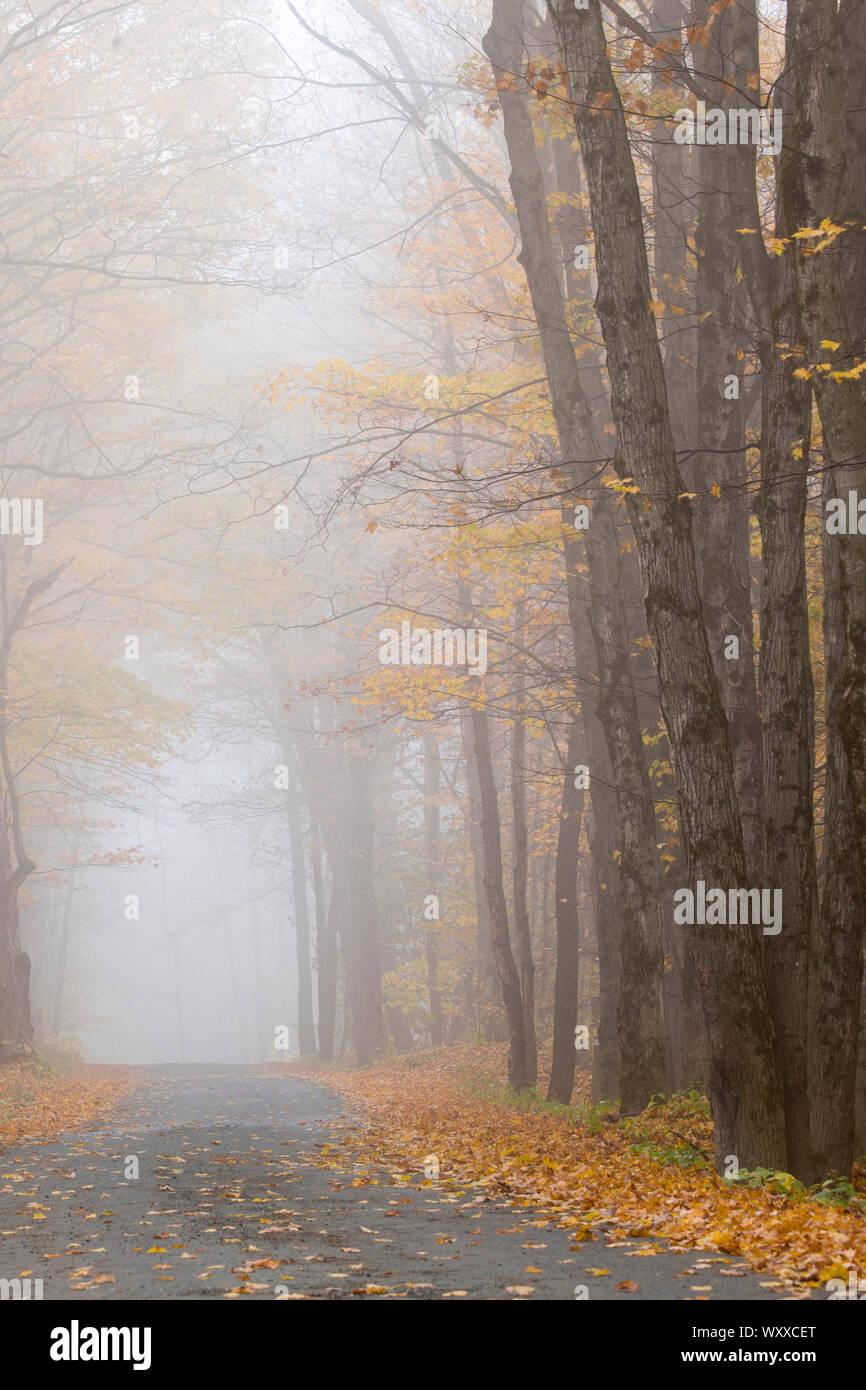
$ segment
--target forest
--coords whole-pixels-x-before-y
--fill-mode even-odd
[[[87,0],[9,0],[0,21],[0,1168],[0,1286],[42,1274],[47,1298],[402,1297],[666,1299],[858,1297],[866,1296],[866,36],[865,0]],[[249,1134],[286,1132],[298,1183],[250,1257],[175,1229],[161,1202],[212,1210],[189,1174],[131,1135],[178,1125],[197,1154],[228,1106],[250,1115],[234,1186],[214,1177],[213,1205],[276,1200]],[[527,1237],[507,1287],[467,1249],[448,1288],[410,1262],[380,1270],[350,1187],[383,1201],[414,1186],[441,1204],[427,1243],[455,1244],[460,1196],[490,1261],[512,1225]],[[49,1166],[115,1116],[126,1117],[103,1178],[126,1217],[178,1237],[95,1270]],[[344,1254],[300,1254],[319,1183]]]

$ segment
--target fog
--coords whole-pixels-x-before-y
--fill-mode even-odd
[[[848,1171],[866,1110],[862,920],[864,841],[864,457],[863,42],[858,10],[813,51],[785,7],[555,0],[187,0],[62,0],[4,11],[0,36],[0,439],[0,1062],[20,1055],[113,1064],[318,1062],[368,1066],[390,1055],[489,1045],[512,1086],[569,1105],[575,1085],[636,1115],[656,1094],[705,1087],[717,1126],[715,1147],[800,1172]],[[816,54],[833,53],[831,76],[815,77]]]
[[[307,5],[302,16],[283,6],[128,4],[106,14],[87,4],[70,6],[55,37],[51,11],[28,27],[24,12],[7,14],[5,149],[23,193],[36,187],[36,208],[20,225],[10,259],[39,248],[39,264],[10,271],[6,290],[36,292],[31,335],[11,365],[3,480],[8,496],[23,484],[30,452],[51,439],[54,456],[37,475],[49,518],[44,553],[72,560],[77,580],[41,623],[37,643],[72,642],[86,681],[98,684],[105,667],[122,674],[115,700],[76,711],[75,678],[40,715],[59,724],[21,777],[27,844],[37,863],[20,898],[20,939],[32,962],[32,1020],[37,1046],[58,1037],[96,1062],[273,1061],[275,1028],[287,1026],[291,1051],[299,1050],[297,946],[285,798],[293,794],[309,826],[308,799],[273,787],[280,751],[281,696],[322,673],[313,607],[337,612],[350,588],[353,607],[381,600],[375,577],[334,573],[360,527],[340,516],[324,530],[324,515],[345,477],[349,432],[335,427],[314,407],[267,400],[274,383],[331,358],[360,366],[393,348],[409,363],[419,348],[369,309],[371,283],[398,281],[406,247],[405,184],[423,184],[427,160],[351,55],[363,24],[350,7]],[[449,14],[411,21],[428,54],[442,54]],[[4,583],[25,584],[15,570],[31,558],[8,542]],[[274,535],[273,506],[291,496],[291,526]],[[264,670],[274,688],[265,708],[254,686]],[[64,721],[76,719],[73,749],[62,748]],[[159,699],[171,702],[172,729],[161,724]],[[447,54],[472,47],[447,33]],[[15,121],[22,90],[30,125]],[[327,46],[330,41],[349,44],[345,58]]]

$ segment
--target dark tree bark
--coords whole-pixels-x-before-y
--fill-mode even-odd
[[[599,666],[598,714],[604,728],[616,789],[622,836],[620,868],[623,918],[621,931],[622,981],[619,1021],[621,1056],[621,1102],[627,1112],[639,1111],[665,1083],[664,1028],[662,1014],[662,956],[658,893],[658,868],[654,815],[629,660],[628,626],[623,611],[616,534],[607,504],[601,497],[593,504],[591,522],[585,536],[591,590],[590,623]],[[519,260],[525,271],[539,334],[564,466],[577,492],[580,459],[597,456],[592,417],[588,409],[568,325],[562,275],[558,272],[532,124],[525,102],[522,0],[494,0],[493,21],[482,43],[497,80],[511,167],[509,178],[521,232]]]
[[[675,142],[673,129],[665,122],[658,122],[653,141],[651,230],[656,299],[662,304],[659,330],[663,345],[663,364],[673,437],[687,489],[696,493],[710,484],[695,455],[698,414],[698,311],[696,307],[696,274],[691,260],[696,231],[698,159],[694,148]],[[708,1073],[706,1027],[688,931],[665,914],[664,949],[671,966],[665,972],[668,1086],[671,1091],[706,1085]],[[652,7],[652,30],[659,43],[680,35],[687,15],[683,0],[656,0]],[[654,63],[651,77],[653,96],[662,103],[669,101],[670,88],[659,65]],[[682,869],[679,861],[667,866],[665,882],[680,884]],[[671,796],[677,795],[673,779],[664,779],[671,782]]]
[[[525,727],[523,720],[525,685],[522,671],[518,670],[515,682],[515,698],[516,710],[512,734],[511,771],[513,830],[513,858],[512,881],[514,912],[524,1019],[524,1038],[527,1084],[534,1087],[537,1080],[537,1050],[535,1020],[535,973],[528,903],[528,834],[526,816],[525,764],[526,752]]]
[[[863,952],[862,904],[866,898],[866,535],[831,535],[823,531],[825,669],[827,745],[822,899],[813,948],[811,1035],[813,1142],[816,1174],[849,1173],[853,1159],[855,1086]],[[857,169],[863,151],[849,152],[849,139],[857,121],[847,92],[843,34],[835,0],[789,0],[786,39],[786,92],[793,103],[781,176],[788,228],[816,228],[825,218],[838,227],[858,196],[863,211],[863,189],[850,191],[849,168]],[[802,239],[793,241],[788,251],[796,278],[805,351],[821,419],[825,455],[824,502],[863,489],[866,459],[866,398],[861,380],[814,369],[829,359],[838,373],[852,369],[862,358],[864,324],[849,304],[846,271],[863,257],[863,225],[845,230],[819,252]],[[825,340],[839,343],[833,350],[820,346]]]
[[[591,820],[588,834],[591,854],[591,878],[594,906],[599,978],[597,1044],[593,1051],[592,1095],[594,1100],[618,1101],[620,1096],[621,1059],[617,1021],[620,1009],[621,975],[620,945],[621,897],[619,865],[615,857],[617,846],[616,803],[603,732],[593,711],[586,711],[584,726],[593,771],[590,783]]]
[[[697,146],[694,153],[697,204],[695,301],[697,345],[695,491],[694,528],[706,630],[716,678],[727,719],[749,883],[763,883],[763,803],[761,726],[758,717],[751,587],[750,516],[745,447],[745,354],[748,347],[746,285],[741,266],[745,240],[737,228],[759,224],[739,222],[748,189],[755,190],[756,149],[749,145]],[[694,0],[691,22],[709,26],[710,41],[701,51],[701,81],[709,103],[724,110],[744,103],[749,74],[759,69],[757,16],[747,1],[711,14],[706,0]],[[726,638],[735,637],[740,645],[738,658],[726,657]],[[727,400],[724,386],[736,380],[740,397]]]
[[[863,1041],[866,1037],[866,964],[864,964],[864,976],[861,980],[861,997],[858,1053],[855,1086],[855,1140],[854,1145],[855,1159],[866,1155],[866,1048]]]
[[[846,94],[845,111],[845,155],[847,176],[841,188],[840,221],[849,229],[841,243],[843,266],[842,277],[846,292],[849,337],[853,343],[863,345],[866,334],[866,237],[862,234],[866,221],[866,62],[866,8],[857,0],[840,0],[838,11]]]
[[[801,361],[796,351],[800,335],[795,281],[791,257],[784,256],[772,267],[770,339],[762,355],[761,525],[763,553],[761,677],[764,760],[764,855],[767,883],[783,892],[784,925],[780,935],[767,941],[769,984],[784,1095],[789,1170],[799,1177],[813,1181],[807,1065],[810,946],[817,905],[816,853],[813,818],[814,704],[805,559],[805,525],[812,404],[809,384],[793,374]],[[788,221],[789,177],[783,174],[778,202],[776,236],[785,237],[793,230]],[[782,78],[776,101],[787,107],[787,85]]]
[[[695,207],[694,202],[695,158],[691,146],[675,143],[673,130],[664,122],[659,122],[653,136],[651,233],[653,242],[656,297],[663,305],[660,330],[664,346],[664,365],[674,438],[678,449],[689,449],[693,443],[697,413],[696,364],[698,359],[694,276],[689,253],[694,240]],[[686,13],[682,0],[655,0],[652,7],[653,31],[659,41],[667,41],[680,30]],[[652,72],[652,89],[655,99],[668,100],[669,90],[657,66]]]
[[[611,72],[598,0],[579,12],[564,0],[550,0],[587,178],[593,220],[599,287],[596,305],[606,345],[620,471],[640,489],[628,497],[643,573],[648,626],[654,643],[661,702],[677,776],[681,826],[690,878],[726,888],[747,886],[745,856],[727,727],[704,626],[687,506],[679,499],[683,489],[674,451],[661,357],[653,316],[641,204],[620,95]],[[715,1124],[716,1160],[721,1169],[728,1154],[736,1154],[741,1166],[772,1165],[785,1161],[784,1125],[761,941],[751,925],[695,932],[694,946],[711,1046],[710,1094]]]
[[[474,761],[478,782],[481,818],[480,833],[483,861],[483,881],[490,924],[492,949],[509,1031],[508,1074],[509,1085],[518,1092],[530,1086],[526,1060],[524,1012],[520,981],[511,946],[507,908],[503,882],[500,820],[487,714],[485,710],[473,708],[469,717],[472,744],[466,755]]]
[[[547,1099],[570,1105],[574,1082],[579,970],[579,935],[577,874],[584,791],[576,786],[575,768],[579,761],[583,721],[579,713],[574,713],[568,733],[555,867],[556,968],[554,991],[554,1021],[552,1063]]]
[[[846,159],[848,175],[844,189],[843,224],[863,228],[866,224],[866,60],[866,7],[854,0],[841,0],[839,8],[847,95],[846,108]],[[844,262],[843,279],[847,292],[849,337],[852,342],[863,345],[866,338],[866,236],[846,234],[842,246]],[[861,981],[861,997],[855,1108],[855,1157],[866,1153],[866,960]]]

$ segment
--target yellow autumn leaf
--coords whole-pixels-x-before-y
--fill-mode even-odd
[[[720,1229],[711,1232],[706,1238],[706,1243],[726,1253],[738,1253],[739,1249],[736,1236],[730,1229]]]
[[[820,1271],[818,1275],[818,1279],[821,1283],[825,1283],[832,1279],[837,1278],[847,1282],[849,1272],[848,1268],[840,1261],[836,1261]]]

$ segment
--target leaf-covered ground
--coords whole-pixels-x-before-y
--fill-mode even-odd
[[[109,1113],[120,1097],[127,1093],[133,1085],[128,1068],[84,1063],[61,1069],[31,1060],[0,1065],[0,1147],[7,1147],[22,1139],[49,1138],[69,1130],[75,1131],[90,1128],[103,1116]]]
[[[756,1270],[803,1294],[852,1269],[866,1275],[866,1215],[855,1206],[846,1208],[808,1198],[781,1177],[776,1188],[735,1186],[718,1177],[702,1156],[712,1152],[711,1122],[700,1102],[679,1097],[628,1122],[598,1113],[586,1101],[565,1109],[516,1101],[501,1085],[505,1057],[498,1047],[477,1047],[404,1055],[360,1071],[299,1064],[272,1064],[264,1070],[310,1076],[335,1088],[351,1105],[354,1124],[345,1128],[327,1156],[334,1166],[353,1171],[359,1184],[357,1165],[400,1167],[416,1175],[435,1154],[441,1179],[481,1185],[489,1194],[548,1211],[580,1238],[581,1230],[602,1225],[607,1236],[655,1238],[681,1249],[695,1248],[743,1258]],[[866,1194],[863,1170],[854,1181],[859,1198]],[[777,1188],[791,1185],[789,1196]]]
[[[562,1224],[556,1213],[510,1203],[493,1190],[425,1177],[423,1170],[354,1164],[340,1141],[352,1120],[337,1093],[288,1073],[261,1075],[252,1066],[190,1065],[133,1068],[139,1084],[92,1133],[68,1132],[55,1139],[20,1140],[0,1159],[0,1239],[3,1277],[40,1280],[44,1300],[429,1300],[433,1299],[645,1301],[778,1300],[790,1291],[749,1271],[732,1255],[657,1250],[656,1239],[623,1241]]]

